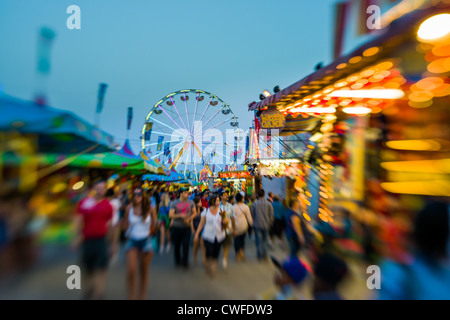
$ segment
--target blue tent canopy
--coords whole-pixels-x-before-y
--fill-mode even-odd
[[[23,100],[4,95],[0,95],[0,131],[11,133],[15,133],[35,135],[38,137],[39,152],[77,153],[85,151],[89,149],[89,153],[94,153],[112,151],[114,140],[112,136],[100,130],[74,114],[72,112],[60,110],[46,106],[39,105],[33,102]]]
[[[144,180],[151,181],[177,182],[184,181],[184,175],[181,174],[173,171],[168,176],[164,175],[154,174],[149,174],[143,175],[142,179]]]

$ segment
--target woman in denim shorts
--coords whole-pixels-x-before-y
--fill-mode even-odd
[[[130,204],[127,208],[124,220],[127,230],[126,234],[128,239],[125,248],[126,248],[127,270],[128,298],[132,300],[137,298],[142,300],[146,298],[147,287],[149,272],[149,268],[153,255],[153,250],[150,231],[152,222],[155,223],[157,220],[156,214],[151,214],[149,199],[147,197],[142,188],[139,187],[134,190]],[[136,287],[135,281],[137,270],[140,270],[140,278],[138,292]]]

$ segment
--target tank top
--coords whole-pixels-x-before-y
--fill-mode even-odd
[[[142,217],[134,214],[134,209],[135,208],[131,207],[128,215],[129,227],[127,231],[127,236],[131,239],[136,240],[140,240],[146,238],[150,236],[151,215],[148,215],[145,221],[142,221]]]
[[[216,215],[211,214],[210,209],[206,209],[208,210],[202,212],[201,216],[206,218],[205,224],[202,235],[203,239],[213,243],[216,238],[218,242],[222,242],[225,238],[225,232],[222,228],[222,219],[218,211]]]

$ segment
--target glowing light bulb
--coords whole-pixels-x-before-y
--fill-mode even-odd
[[[438,14],[426,20],[421,24],[417,33],[419,40],[436,40],[440,38],[445,36],[450,33],[450,14]]]

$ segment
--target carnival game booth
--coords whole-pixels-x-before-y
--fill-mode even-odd
[[[50,152],[68,155],[79,154],[84,154],[109,151],[113,150],[113,137],[88,123],[72,113],[37,104],[5,95],[0,95],[0,180],[1,184],[0,193],[29,191],[36,187],[38,177],[39,161],[37,155]]]
[[[254,181],[252,176],[249,171],[242,170],[240,171],[223,171],[218,173],[218,187],[226,188],[230,188],[236,192],[241,192],[241,191],[245,192],[248,196],[253,194],[254,186]]]
[[[62,219],[61,214],[57,217],[53,215],[48,227],[43,233],[41,237],[43,241],[48,242],[60,238],[64,235],[65,239],[70,239],[71,234],[70,223],[73,217],[73,205],[79,200],[81,196],[89,192],[89,188],[93,181],[100,179],[107,181],[107,187],[113,189],[117,195],[127,192],[140,180],[142,175],[152,172],[164,175],[164,173],[158,164],[152,163],[140,156],[135,155],[131,149],[127,139],[121,149],[113,152],[76,155],[44,154],[40,158],[40,163],[49,165],[55,163],[59,164],[62,168],[58,171],[73,176],[69,182],[61,182],[60,185],[61,192],[65,191],[66,195],[62,194],[62,199],[66,198],[71,200],[72,207],[70,207],[66,219]],[[40,192],[40,196],[35,203],[39,203],[46,200]]]
[[[0,95],[0,210],[2,211],[0,224],[5,236],[1,241],[0,273],[20,269],[21,261],[29,267],[36,261],[38,255],[36,245],[52,222],[64,223],[72,213],[73,205],[77,200],[78,194],[76,189],[85,173],[66,169],[59,158],[47,157],[49,152],[60,154],[65,157],[113,150],[113,137],[90,124],[72,113],[5,95]],[[53,231],[52,239],[59,243],[67,243],[67,229],[59,228]],[[20,255],[20,261],[15,260]]]
[[[287,119],[291,117],[300,119],[299,123],[312,123],[317,120],[315,127],[304,133],[301,129],[291,135],[300,135],[305,144],[301,159],[318,173],[319,183],[318,189],[319,201],[318,217],[321,221],[334,223],[335,217],[332,207],[341,206],[352,212],[362,222],[372,225],[384,243],[382,250],[384,255],[401,257],[403,253],[398,243],[410,227],[412,214],[430,197],[450,197],[450,180],[448,167],[450,134],[449,127],[450,63],[450,31],[448,26],[450,5],[444,1],[426,2],[420,8],[404,14],[397,19],[383,22],[384,27],[376,38],[336,61],[260,102],[250,104],[249,109],[255,112],[260,128],[265,113],[280,113]],[[398,234],[394,240],[391,234]],[[297,131],[295,127],[288,131]]]

